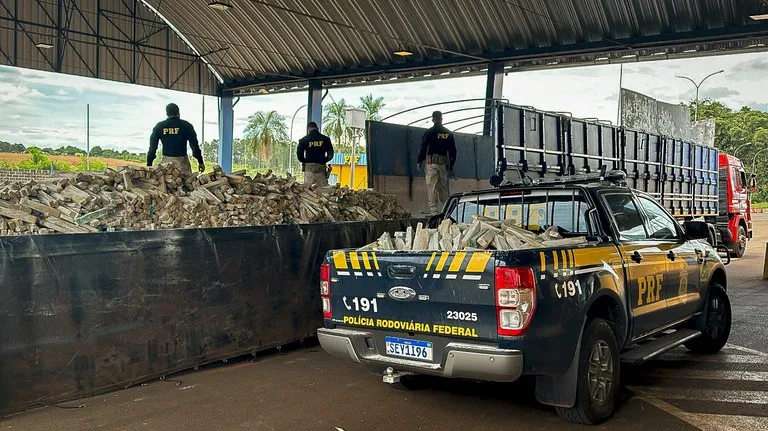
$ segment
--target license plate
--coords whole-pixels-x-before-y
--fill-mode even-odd
[[[433,357],[433,343],[419,340],[414,340],[385,336],[386,353],[391,356],[396,356],[427,361],[432,361]]]

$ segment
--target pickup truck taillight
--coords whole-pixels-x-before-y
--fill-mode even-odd
[[[497,331],[499,336],[519,336],[524,334],[530,323],[536,308],[536,287],[532,270],[528,268],[518,268],[498,267],[495,271],[496,308],[498,322]]]
[[[331,319],[332,315],[331,311],[330,288],[330,268],[329,264],[322,264],[320,270],[320,292],[322,300],[323,315],[325,319]]]

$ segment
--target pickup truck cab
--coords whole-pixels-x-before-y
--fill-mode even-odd
[[[730,331],[731,315],[724,265],[715,249],[706,240],[712,227],[703,222],[690,221],[682,225],[650,196],[616,183],[592,180],[588,182],[555,182],[495,189],[452,196],[441,215],[457,222],[470,222],[473,214],[514,221],[517,226],[536,232],[558,225],[566,237],[586,237],[588,242],[569,246],[509,250],[405,251],[375,251],[335,250],[328,252],[320,275],[325,327],[318,329],[318,338],[325,351],[361,364],[383,377],[386,382],[402,388],[414,384],[418,374],[511,383],[523,375],[535,376],[536,396],[540,402],[555,406],[559,414],[569,421],[591,424],[603,421],[613,413],[617,400],[621,363],[640,363],[681,344],[698,353],[715,353],[726,344]]]

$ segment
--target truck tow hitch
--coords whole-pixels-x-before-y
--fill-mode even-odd
[[[406,372],[401,372],[395,371],[392,367],[388,367],[385,371],[385,373],[383,376],[383,383],[393,384],[400,383],[401,377],[411,375],[414,373]]]

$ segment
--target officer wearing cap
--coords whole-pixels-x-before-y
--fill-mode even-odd
[[[194,157],[198,162],[198,168],[200,172],[205,172],[205,167],[201,151],[194,127],[187,121],[180,119],[179,107],[175,103],[171,103],[166,106],[167,119],[158,123],[153,130],[150,139],[150,146],[147,158],[147,166],[152,166],[159,142],[162,141],[162,152],[163,156],[162,163],[172,163],[182,172],[191,174],[191,168],[186,148],[188,142]]]
[[[330,138],[324,135],[319,132],[317,123],[309,122],[307,128],[307,135],[300,140],[297,149],[297,157],[303,168],[305,184],[316,184],[319,186],[328,186],[326,164],[333,158],[334,152]]]
[[[418,168],[421,172],[426,168],[425,172],[429,209],[431,213],[436,213],[440,210],[447,199],[448,185],[448,176],[453,177],[453,170],[457,154],[453,132],[442,126],[442,114],[439,110],[432,113],[433,126],[424,133],[418,159]]]

